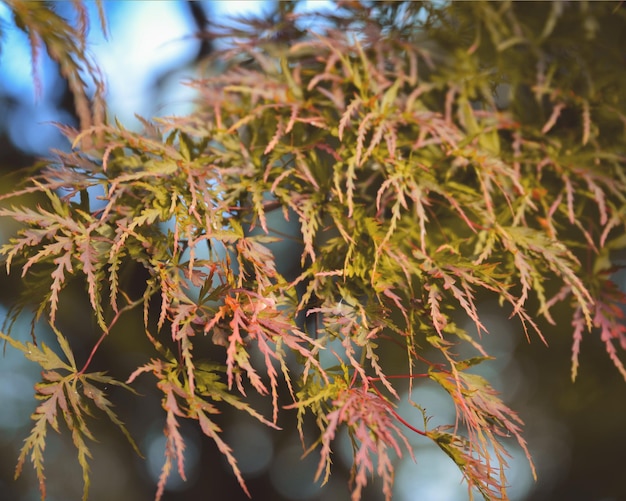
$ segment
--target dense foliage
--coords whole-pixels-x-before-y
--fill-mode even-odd
[[[577,376],[579,347],[586,331],[600,336],[613,363],[626,379],[617,349],[626,347],[621,306],[626,298],[611,280],[611,252],[625,248],[626,196],[625,160],[626,112],[623,68],[606,62],[623,60],[620,44],[606,39],[600,26],[624,25],[624,7],[606,3],[541,3],[532,8],[545,10],[545,24],[537,26],[523,5],[510,3],[344,3],[332,14],[302,17],[286,2],[267,20],[246,20],[203,36],[229,39],[232,48],[213,55],[207,66],[211,75],[188,83],[198,91],[197,110],[189,116],[145,120],[143,133],[85,120],[80,131],[61,125],[72,144],[72,152],[57,152],[26,185],[3,198],[39,191],[48,202],[35,208],[10,206],[0,213],[24,225],[1,251],[7,266],[33,284],[14,312],[37,300],[36,318],[46,318],[56,334],[62,354],[40,342],[0,336],[43,368],[32,431],[19,456],[17,474],[28,459],[33,463],[45,498],[44,449],[48,426],[58,431],[59,414],[70,430],[83,473],[86,499],[89,480],[88,418],[99,408],[132,440],[104,392],[111,384],[129,389],[137,377],[150,373],[162,395],[167,445],[157,500],[173,467],[184,477],[184,442],[179,430],[181,418],[193,418],[227,458],[245,491],[245,482],[213,416],[227,405],[247,413],[271,427],[279,428],[279,415],[297,416],[304,448],[319,451],[318,478],[331,475],[334,440],[341,427],[349,431],[354,451],[352,498],[356,501],[372,475],[381,476],[385,498],[391,499],[395,457],[413,453],[405,434],[414,432],[435,443],[461,468],[470,490],[488,499],[507,499],[505,437],[513,436],[525,452],[520,419],[472,367],[490,358],[480,342],[485,330],[476,297],[495,296],[531,338],[548,341],[553,308],[563,303],[573,330],[572,379]],[[149,359],[123,382],[88,368],[123,313],[143,308],[145,329],[127,336],[147,336],[155,348]],[[56,315],[68,282],[83,279],[100,336],[85,364],[75,363],[72,343],[56,325]],[[423,407],[424,423],[409,423],[395,410],[402,390],[419,378],[449,394],[458,417],[450,426],[428,427],[429,409]],[[51,47],[51,35],[34,23],[43,5],[10,2],[26,31]],[[274,243],[292,238],[298,241],[296,271],[276,260]],[[271,400],[271,416],[265,416],[252,405],[251,392]],[[144,268],[147,279],[139,285],[125,280],[125,269]],[[273,226],[284,220],[298,223],[298,236],[291,237]],[[69,54],[82,55],[81,34],[76,30]],[[462,317],[474,322],[478,337],[459,326]],[[320,432],[313,439],[304,432],[311,418]],[[579,42],[563,32],[579,23]],[[458,356],[464,344],[474,349],[472,358]],[[284,391],[293,403],[281,407]]]

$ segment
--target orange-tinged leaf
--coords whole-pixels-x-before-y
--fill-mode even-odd
[[[27,359],[37,363],[45,370],[64,369],[70,371],[74,370],[71,366],[63,362],[54,351],[49,348],[45,343],[41,342],[39,346],[29,342],[24,344],[1,332],[0,333],[0,338],[12,345],[15,348],[23,352]]]

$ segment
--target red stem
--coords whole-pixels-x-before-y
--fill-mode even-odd
[[[394,417],[401,423],[412,431],[418,434],[423,436],[427,436],[426,432],[423,431],[413,426],[409,423],[397,413],[393,407],[383,396],[376,386],[372,384],[372,387],[383,402],[388,408]],[[421,377],[426,375],[416,375],[417,377]],[[373,378],[369,380],[373,382]],[[400,375],[395,377],[401,377]]]
[[[77,377],[83,375],[89,366],[96,352],[106,336],[108,335],[113,327],[121,316],[122,313],[131,309],[135,307],[136,305],[141,303],[141,300],[129,304],[122,308],[118,310],[116,314],[107,328],[102,334],[92,349],[90,354],[82,369],[77,373]]]
[[[90,364],[97,350],[109,331],[110,327],[112,327],[113,321],[111,325],[106,331],[105,330],[98,340],[94,346],[89,356],[82,369],[78,372],[77,376],[79,376],[83,375]]]

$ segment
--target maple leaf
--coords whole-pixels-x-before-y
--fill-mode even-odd
[[[129,390],[129,387],[102,373],[83,373],[78,371],[68,342],[60,332],[53,327],[59,344],[70,364],[64,362],[43,341],[39,347],[31,343],[24,344],[0,332],[0,337],[22,352],[27,359],[37,363],[44,369],[42,373],[43,380],[35,385],[36,398],[42,401],[30,418],[35,422],[20,452],[15,473],[16,478],[21,474],[25,461],[29,456],[37,475],[42,499],[46,497],[44,466],[44,453],[48,424],[59,434],[58,415],[60,409],[77,451],[77,456],[82,472],[84,488],[83,493],[83,501],[87,500],[90,483],[88,459],[92,457],[84,438],[95,440],[85,421],[85,416],[92,416],[85,401],[92,400],[124,434],[139,455],[139,450],[123,424],[112,410],[112,404],[105,396],[105,392],[88,381],[109,385],[117,385]]]
[[[355,463],[353,467],[352,478],[354,485],[351,497],[353,501],[361,499],[362,490],[367,484],[368,476],[375,472],[383,479],[383,491],[386,500],[391,500],[394,470],[392,454],[401,457],[403,447],[412,455],[411,446],[396,423],[395,416],[387,402],[377,393],[369,391],[364,387],[342,389],[333,401],[333,410],[325,416],[326,426],[321,437],[322,448],[316,476],[317,480],[325,469],[324,483],[328,480],[331,462],[330,455],[332,442],[340,425],[345,424],[353,441]]]
[[[623,323],[624,315],[623,306],[626,302],[626,294],[619,290],[616,283],[606,277],[607,272],[599,273],[600,291],[593,307],[593,327],[600,330],[600,338],[604,342],[608,356],[626,381],[626,370],[617,353],[614,343],[617,342],[622,349],[626,349],[626,327]],[[574,329],[572,351],[572,361],[571,376],[573,382],[576,378],[578,371],[580,346],[586,325],[583,314],[583,309],[580,305],[575,309],[572,319],[572,325]]]
[[[456,434],[449,434],[442,428],[426,432],[446,453],[452,457],[463,473],[468,483],[468,489],[475,485],[486,499],[507,499],[505,490],[506,482],[504,471],[508,454],[497,438],[504,436],[514,436],[529,461],[533,475],[536,479],[536,473],[525,441],[521,435],[521,419],[500,400],[497,393],[483,377],[463,371],[484,359],[480,358],[456,363],[452,372],[442,372],[430,369],[429,377],[440,384],[450,395],[454,403],[458,419],[466,426],[468,437],[464,438]],[[499,478],[494,478],[490,459],[493,453],[498,464]]]

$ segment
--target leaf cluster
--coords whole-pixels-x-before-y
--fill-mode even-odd
[[[83,279],[101,336],[84,367],[77,372],[67,341],[58,333],[68,366],[48,348],[22,344],[3,334],[3,338],[42,365],[46,371],[66,370],[68,375],[47,371],[36,393],[45,401],[32,416],[36,424],[21,454],[18,470],[29,452],[43,486],[43,449],[46,422],[55,428],[59,408],[74,438],[87,485],[85,408],[73,392],[80,382],[82,394],[121,426],[95,382],[105,377],[84,372],[124,311],[143,308],[145,332],[155,355],[128,378],[127,385],[144,372],[155,377],[165,415],[166,457],[156,496],[159,500],[174,464],[184,478],[184,441],[178,429],[180,418],[194,419],[226,457],[246,493],[245,482],[213,416],[227,404],[277,428],[283,388],[293,401],[305,449],[322,448],[317,475],[329,479],[333,442],[340,427],[346,428],[354,444],[353,499],[358,500],[372,473],[382,477],[385,497],[391,499],[395,456],[413,452],[404,434],[409,430],[435,442],[461,468],[470,490],[475,486],[485,499],[507,499],[503,437],[513,436],[529,458],[518,415],[506,406],[486,380],[471,372],[472,366],[489,358],[479,339],[486,331],[479,308],[480,297],[497,297],[528,335],[547,341],[546,325],[556,324],[551,312],[557,302],[568,303],[574,334],[572,377],[576,377],[582,333],[598,329],[612,361],[626,378],[615,344],[626,345],[621,309],[624,299],[611,280],[611,252],[626,246],[618,231],[626,224],[623,142],[626,124],[623,95],[605,99],[612,77],[592,72],[585,86],[570,75],[587,59],[577,52],[574,67],[562,64],[561,24],[577,7],[554,3],[541,31],[516,3],[342,3],[317,30],[301,30],[304,17],[283,6],[268,20],[242,20],[236,26],[217,28],[211,36],[235,40],[234,48],[216,54],[209,64],[226,66],[223,72],[188,83],[198,92],[198,109],[188,116],[143,121],[146,130],[137,134],[118,124],[65,130],[75,149],[61,153],[28,186],[13,193],[40,192],[49,200],[47,206],[2,208],[1,214],[25,225],[1,250],[8,270],[19,267],[24,277],[37,271],[50,284],[36,311],[55,328],[61,293],[72,276]],[[412,388],[417,377],[450,395],[458,417],[449,427],[419,429],[395,412],[401,388]],[[275,214],[298,223],[301,239],[298,272],[291,278],[277,262],[272,245],[285,238],[272,224]],[[147,272],[137,300],[121,271],[132,263]],[[273,416],[266,418],[251,405],[250,392],[270,399]],[[311,415],[320,434],[309,448],[303,424]],[[205,340],[220,349],[221,357],[205,362]],[[624,14],[585,4],[598,19]],[[474,322],[478,337],[457,325],[462,316]],[[471,346],[477,356],[468,360],[457,355],[461,345]],[[603,41],[597,32],[588,39],[599,50]],[[538,112],[532,117],[525,115],[526,100]],[[103,147],[91,148],[91,137],[99,137]],[[323,361],[326,353],[337,362],[332,367]]]

